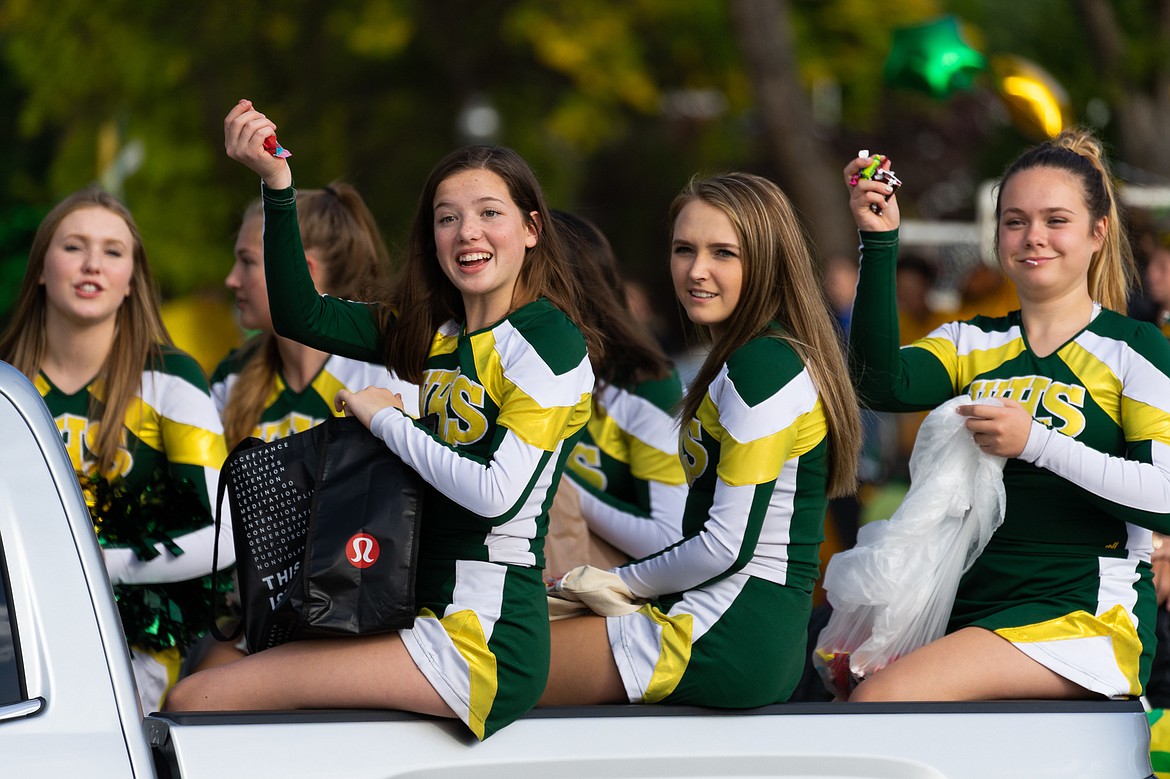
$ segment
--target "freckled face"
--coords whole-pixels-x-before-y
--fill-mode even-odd
[[[1093,220],[1089,213],[1081,186],[1077,179],[1065,171],[1046,166],[1022,171],[1012,176],[1004,186],[1000,198],[1001,212],[998,227],[999,259],[1006,274],[1016,285],[1022,300],[1047,300],[1073,292],[1088,295],[1088,271],[1092,257],[1102,246],[1105,233],[1105,219]]]
[[[736,308],[741,294],[743,270],[739,237],[729,218],[722,210],[699,200],[693,200],[682,208],[674,224],[671,257],[671,272],[676,294],[691,322],[709,327],[714,340],[721,336],[724,325]]]
[[[235,261],[225,281],[225,286],[235,294],[241,326],[247,329],[256,329],[271,332],[273,328],[268,300],[263,260],[263,246],[262,237],[263,217],[256,215],[246,218],[241,226],[235,245]]]
[[[438,185],[434,201],[434,233],[438,261],[444,273],[461,293],[467,315],[467,329],[476,329],[501,319],[509,313],[514,289],[525,259],[526,250],[537,244],[536,212],[525,213],[514,202],[503,179],[494,172],[484,169],[472,169],[453,173]]]
[[[45,287],[48,322],[65,321],[74,326],[87,326],[111,323],[124,300],[130,295],[134,266],[134,238],[124,218],[102,207],[86,207],[71,212],[59,224],[48,247],[40,280]]]

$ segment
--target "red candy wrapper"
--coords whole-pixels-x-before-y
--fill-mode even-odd
[[[285,159],[292,156],[291,152],[281,146],[274,135],[265,138],[263,142],[263,149],[274,157]]]

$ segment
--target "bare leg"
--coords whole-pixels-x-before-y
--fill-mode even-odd
[[[860,684],[849,698],[850,702],[865,701],[970,701],[1000,699],[1075,699],[1096,697],[1094,693],[1057,674],[1029,657],[1004,639],[986,629],[970,627],[943,637],[903,657]]]
[[[549,678],[545,691],[538,705],[584,705],[629,702],[609,644],[605,618],[590,615],[551,622],[551,658]]]
[[[167,698],[166,709],[173,711],[264,710],[310,708],[361,708],[396,709],[450,717],[454,714],[414,663],[398,634],[391,633],[369,637],[291,642],[193,675],[179,682]]]

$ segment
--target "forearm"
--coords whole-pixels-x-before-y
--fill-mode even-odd
[[[682,536],[681,525],[687,490],[685,483],[678,485],[652,481],[646,485],[649,494],[650,508],[649,513],[630,504],[598,495],[579,482],[582,513],[590,530],[625,553],[635,558],[648,556],[678,542]]]
[[[280,335],[323,351],[365,361],[381,361],[380,334],[373,306],[319,295],[308,269],[297,223],[295,189],[271,190],[265,187],[262,191],[264,210],[264,261],[269,303],[274,328]]]
[[[464,454],[420,428],[401,409],[387,408],[375,414],[369,428],[376,435],[426,482],[456,503],[490,521],[510,514],[513,508],[525,498],[537,472],[547,464],[550,453],[524,443],[509,430],[489,461]]]
[[[720,481],[716,488],[715,499],[702,530],[690,537],[649,557],[618,568],[617,572],[632,591],[641,598],[689,590],[739,571],[751,558],[748,540],[756,538],[771,494],[771,485],[755,485],[730,486]]]
[[[183,553],[176,556],[161,543],[154,546],[159,555],[150,560],[143,560],[129,548],[103,548],[103,554],[111,582],[115,584],[145,584],[184,581],[204,576],[211,572],[215,537],[213,524],[174,538],[173,542]],[[230,567],[235,562],[230,516],[225,513],[220,538],[218,563],[221,570]]]
[[[1151,463],[1109,455],[1033,420],[1027,444],[1019,459],[1049,470],[1082,488],[1101,501],[1101,505],[1113,515],[1143,527],[1170,534],[1170,447],[1155,441],[1151,446]]]

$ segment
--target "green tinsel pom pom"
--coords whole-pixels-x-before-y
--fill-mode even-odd
[[[159,557],[158,545],[162,545],[168,553],[177,556],[184,554],[173,538],[209,525],[212,520],[195,487],[187,479],[175,479],[163,470],[157,470],[141,491],[131,493],[119,478],[111,481],[98,474],[80,474],[82,490],[100,543],[103,547],[128,547],[143,561]],[[178,646],[183,651],[206,631],[214,608],[226,604],[225,595],[231,588],[230,570],[219,572],[213,589],[211,575],[187,581],[145,585],[118,584],[114,586],[114,594],[127,640],[132,645],[155,650]]]

